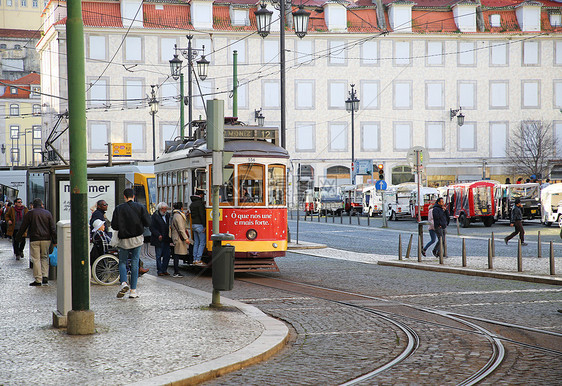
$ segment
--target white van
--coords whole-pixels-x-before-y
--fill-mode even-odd
[[[556,183],[548,186],[541,190],[541,222],[549,227],[553,222],[558,222],[562,213],[562,183]]]

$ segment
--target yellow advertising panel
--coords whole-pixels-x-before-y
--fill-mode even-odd
[[[114,157],[131,157],[132,155],[132,144],[130,143],[113,143],[112,146],[113,149],[112,153]]]

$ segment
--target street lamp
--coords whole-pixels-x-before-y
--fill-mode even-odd
[[[156,98],[155,89],[156,85],[151,85],[151,97],[148,102],[150,109],[150,113],[152,117],[153,141],[153,161],[157,160],[156,159],[155,137],[155,116],[158,111],[158,101]]]
[[[173,59],[169,60],[170,65],[171,75],[174,80],[180,79],[180,135],[182,142],[184,138],[184,81],[182,69],[182,65],[183,61],[179,58],[177,52],[179,51],[183,57],[187,59],[188,71],[188,102],[189,108],[188,113],[189,124],[189,129],[188,133],[191,139],[192,135],[192,81],[193,61],[200,53],[201,57],[196,63],[199,77],[203,82],[207,77],[208,73],[208,69],[210,62],[205,58],[204,51],[204,45],[202,49],[192,48],[192,41],[193,35],[186,35],[188,42],[188,48],[178,48],[176,44],[174,47],[175,53]]]
[[[457,120],[458,126],[463,126],[464,122],[464,118],[465,118],[464,114],[462,114],[461,109],[462,111],[462,107],[459,107],[459,109],[450,109],[450,120],[451,120],[455,117],[457,117]]]
[[[281,147],[286,148],[286,130],[285,111],[286,109],[285,96],[285,10],[286,6],[291,6],[291,0],[272,0],[273,6],[280,11],[280,104],[281,102],[280,137]],[[255,11],[258,34],[264,38],[270,33],[272,11],[266,10],[266,4],[262,2],[259,9]],[[301,3],[298,10],[292,13],[293,17],[293,23],[296,35],[301,39],[306,35],[308,28],[308,24],[310,13],[305,10]]]
[[[354,88],[355,84],[351,84],[351,92],[349,92],[349,96],[345,103],[346,108],[347,112],[351,112],[351,154],[352,162],[351,183],[355,185],[355,171],[356,173],[355,167],[354,142],[354,116],[355,112],[359,110],[359,104],[360,100],[356,96],[356,92]]]
[[[254,117],[258,124],[258,126],[263,127],[265,122],[265,118],[262,113],[262,109],[260,108],[259,110],[255,110],[255,115]]]

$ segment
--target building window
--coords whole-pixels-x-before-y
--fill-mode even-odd
[[[523,66],[536,66],[540,65],[540,53],[539,55],[540,50],[539,41],[522,41],[523,56],[522,54],[523,60]]]
[[[10,138],[12,141],[20,139],[19,138],[19,126],[10,126]]]
[[[12,148],[11,151],[11,162],[14,163],[19,163],[20,161],[20,149],[18,148]]]
[[[509,102],[509,96],[508,92],[509,88],[509,84],[508,81],[490,81],[490,109],[507,109]]]
[[[27,0],[21,0],[21,7],[26,7],[27,5]]]
[[[12,6],[12,0],[6,0],[6,6]]]
[[[534,108],[532,109],[540,108],[540,81],[536,80],[531,81],[525,80],[521,82],[521,86],[522,94],[521,96],[522,108]]]
[[[507,122],[490,122],[490,134],[489,138],[490,148],[490,153],[491,157],[498,158],[506,157],[508,134],[508,126]]]
[[[551,26],[554,27],[558,27],[562,26],[562,15],[558,13],[550,13],[549,17]]]
[[[160,102],[159,107],[178,107],[179,86],[177,82],[172,79],[169,79],[160,81],[161,85],[159,89],[160,93]]]
[[[10,104],[10,116],[18,116],[20,115],[20,111],[19,106],[18,104]]]
[[[214,80],[210,79],[206,79],[205,81],[199,81],[199,87],[201,91],[199,94],[199,89],[197,89],[193,96],[193,106],[198,109],[204,109],[208,100],[212,100],[215,96],[214,91]]]
[[[280,108],[280,95],[279,80],[264,80],[262,84],[262,95],[263,101],[262,105],[264,109],[276,109]]]
[[[43,162],[42,149],[39,147],[34,147],[33,150],[33,165],[38,165]]]
[[[562,40],[556,40],[558,41],[554,41],[554,52],[555,50],[554,57],[554,65],[560,66],[561,64],[562,66]]]
[[[310,122],[295,122],[296,136],[296,151],[307,152],[313,152],[315,147],[315,136],[314,123]]]
[[[412,145],[412,127],[411,123],[407,122],[394,122],[394,150],[396,151],[409,150]]]
[[[332,151],[347,151],[347,124],[343,123],[329,122],[329,149]]]
[[[299,110],[306,109],[314,109],[315,105],[315,84],[314,80],[295,80],[295,109]]]
[[[127,36],[125,40],[125,50],[124,48],[125,56],[125,61],[130,62],[142,62],[142,58],[143,50],[142,44],[143,42],[141,37],[135,36]],[[170,59],[173,57],[171,55]]]
[[[377,122],[361,122],[361,151],[380,151],[380,124]]]
[[[379,64],[379,46],[377,41],[367,41],[361,44],[361,64],[369,66],[375,66]]]
[[[457,130],[458,146],[458,151],[476,151],[476,124],[472,122],[465,122],[463,126],[458,126]]]
[[[444,109],[444,81],[429,81],[425,83],[426,89],[426,109],[440,110]]]
[[[443,53],[444,49],[443,42],[435,41],[428,41],[426,44],[426,56],[427,54],[426,63],[427,66],[444,66],[444,57]]]
[[[145,146],[144,133],[145,135],[144,123],[125,123],[125,130],[126,142],[131,143],[132,145],[132,150],[143,152],[145,151]]]
[[[276,39],[268,39],[263,41],[262,62],[263,65],[273,64],[276,65],[279,63],[279,41]]]
[[[160,38],[160,62],[169,65],[169,61],[174,57],[175,51],[175,45],[177,44],[177,40],[174,38]],[[181,54],[179,54],[180,59],[185,60],[181,56]]]
[[[361,109],[380,109],[379,102],[379,91],[380,85],[379,81],[361,81],[361,95],[360,97]]]
[[[345,41],[333,40],[329,40],[329,64],[336,65],[346,65],[346,54],[347,46]]]
[[[244,79],[239,79],[238,82],[237,93],[237,97],[238,109],[249,109],[249,95],[248,91],[249,89],[248,85],[248,81]],[[233,98],[228,98],[228,104],[229,108],[233,108]],[[233,89],[232,80],[228,78],[228,85],[229,89]],[[213,99],[212,97],[208,99]]]
[[[345,100],[347,99],[348,93],[346,90],[346,81],[330,81],[328,84],[328,109],[345,109]]]
[[[35,125],[31,128],[33,129],[33,134],[32,136],[33,140],[41,140],[42,136],[42,130],[40,125]]]
[[[109,141],[108,133],[109,131],[109,122],[89,122],[88,144],[90,151],[100,152],[108,150],[107,145]]]
[[[476,81],[458,81],[458,95],[457,99],[458,101],[458,105],[464,109],[473,110],[471,109],[476,109],[477,103],[476,97],[477,95],[476,89],[477,87]]]
[[[107,52],[106,37],[102,36],[91,35],[88,40],[89,42],[89,53],[88,58],[94,60],[106,60],[107,57],[106,52]]]
[[[508,59],[508,47],[506,43],[491,43],[489,53],[490,51],[490,66],[507,66],[509,62]]]
[[[458,66],[476,66],[476,46],[474,42],[458,42]]]
[[[40,86],[31,86],[30,98],[39,98],[41,93],[40,92]]]
[[[407,66],[411,64],[411,46],[410,42],[406,41],[394,41],[394,66]]]
[[[178,125],[174,124],[161,124],[160,128],[161,138],[160,146],[160,150],[164,150],[166,141],[171,141],[179,135],[179,129]]]
[[[295,59],[298,64],[311,64],[313,59],[314,52],[314,48],[313,41],[304,39],[306,40],[298,40],[296,44],[296,48]]]
[[[556,137],[557,144],[556,153],[558,157],[562,157],[562,121],[554,121],[553,124],[553,132],[555,139]]]
[[[228,63],[232,63],[233,53],[233,51],[237,50],[237,62],[240,63],[247,63],[246,47],[246,40],[230,40],[229,43],[230,44],[229,49]]]
[[[38,8],[38,0],[33,0],[32,3],[32,7],[34,8]]]
[[[233,9],[231,15],[231,21],[233,26],[245,26],[249,25],[248,10],[246,9]]]
[[[136,108],[141,107],[145,103],[145,99],[143,91],[143,81],[139,79],[125,79],[125,97],[128,108]]]
[[[412,81],[393,81],[393,109],[412,109]]]
[[[562,80],[555,80],[553,83],[553,100],[554,108],[562,109]]]
[[[427,149],[432,150],[444,150],[444,122],[426,122],[426,145]]]
[[[13,86],[11,87],[10,88],[10,92],[13,96],[14,95],[18,94],[18,87]]]
[[[103,79],[98,79],[96,83],[91,85],[89,92],[89,106],[102,106],[107,105],[107,80]]]
[[[493,14],[491,15],[490,16],[490,26],[493,27],[501,27],[501,15],[499,14]]]
[[[0,44],[0,49],[6,49],[7,47],[7,45],[5,44]]]

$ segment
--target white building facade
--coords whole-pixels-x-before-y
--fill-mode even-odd
[[[562,2],[536,1],[503,6],[501,1],[458,1],[386,2],[361,0],[355,3],[315,1],[306,5],[312,13],[308,34],[301,40],[288,29],[286,35],[286,139],[292,163],[291,175],[296,175],[299,164],[304,178],[317,185],[336,180],[348,183],[351,160],[351,119],[344,106],[352,83],[361,102],[354,121],[354,157],[383,164],[388,183],[398,183],[412,178],[405,155],[412,146],[425,146],[432,157],[424,172],[429,185],[486,178],[501,179],[507,177],[506,153],[511,135],[523,119],[547,122],[562,145],[562,31],[560,17]],[[186,34],[192,34],[194,47],[205,48],[206,58],[211,62],[207,79],[193,82],[193,118],[205,118],[203,99],[225,99],[228,116],[232,110],[232,51],[238,52],[238,119],[254,125],[255,110],[262,108],[266,126],[280,126],[279,33],[273,32],[264,40],[255,33],[255,1],[229,4],[217,1],[193,0],[189,3],[122,1],[118,2],[83,2],[87,95],[88,161],[107,160],[107,142],[131,142],[134,160],[152,160],[152,123],[148,101],[151,85],[158,85],[159,109],[155,121],[157,155],[164,150],[164,141],[179,136],[179,83],[171,78],[169,61],[174,55],[174,46],[187,47]],[[41,55],[43,138],[47,138],[60,114],[67,109],[65,11],[64,2],[51,1],[45,12],[44,35],[37,47]],[[63,155],[68,156],[68,139],[64,135],[55,145]],[[461,127],[450,112],[461,107],[466,120]],[[357,181],[368,183],[366,175]],[[68,124],[63,119],[59,129]]]

